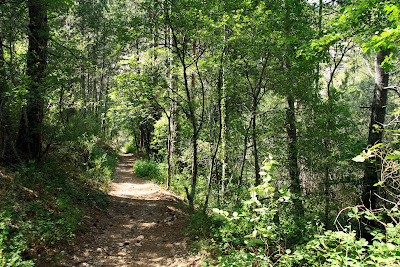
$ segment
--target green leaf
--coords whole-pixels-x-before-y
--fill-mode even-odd
[[[379,147],[383,145],[383,143],[379,143],[375,144],[375,145],[371,147],[371,150]],[[382,129],[377,125],[375,125],[379,128],[377,129]]]
[[[399,155],[388,155],[384,158],[386,159],[390,159],[391,160],[395,159],[399,159],[400,157]]]
[[[259,239],[256,239],[255,238],[254,243],[262,245],[263,244],[265,243],[263,241]]]

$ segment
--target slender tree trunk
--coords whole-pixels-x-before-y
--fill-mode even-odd
[[[3,41],[1,33],[0,34],[0,126],[3,131],[3,128],[7,123],[6,119],[6,114],[4,114],[4,106],[6,102],[6,97],[5,95],[8,90],[7,77],[7,73],[5,67],[5,63],[3,47]],[[4,131],[1,135],[3,139],[4,137]],[[3,149],[5,148],[4,146]]]
[[[322,25],[323,7],[323,0],[319,0],[318,13],[318,37],[321,38],[322,36]],[[318,61],[316,65],[316,77],[315,82],[316,92],[319,92],[320,86],[319,81],[320,83],[320,62]]]
[[[192,147],[193,151],[192,158],[192,172],[191,187],[190,191],[186,188],[185,188],[189,204],[189,208],[192,212],[194,209],[194,203],[196,192],[197,181],[198,169],[197,148],[198,130],[197,128],[196,117],[194,109],[194,105],[190,89],[189,82],[189,78],[187,74],[187,67],[183,57],[182,61],[184,80],[184,86],[186,95],[186,99],[188,103],[189,107],[187,116],[191,123],[193,132],[192,137]]]
[[[208,182],[208,186],[206,195],[205,200],[203,206],[203,213],[206,213],[208,207],[209,199],[211,195],[212,183],[212,174],[214,169],[215,159],[216,153],[215,153],[211,155],[213,156],[212,157],[209,164],[209,172],[207,182]]]
[[[91,110],[92,114],[96,119],[97,120],[96,108],[97,106],[97,86],[98,88],[97,79],[97,66],[95,66],[95,70],[93,72],[92,76],[93,82],[91,94]]]
[[[221,191],[221,201],[223,204],[225,191],[226,183],[226,132],[227,128],[226,123],[226,96],[225,79],[224,75],[225,75],[223,66],[221,66],[222,70],[221,77],[221,87],[220,108],[220,125],[221,131],[220,129],[221,141],[222,166],[221,169],[221,184],[222,182]]]
[[[326,137],[323,139],[325,160],[324,167],[323,189],[324,201],[324,215],[323,222],[327,228],[329,223],[330,199],[330,146],[330,142],[329,138],[330,134],[331,117],[333,113],[333,106],[331,94],[330,89],[331,82],[336,69],[336,65],[335,68],[331,76],[331,80],[328,84],[327,89],[327,94],[329,105],[329,112],[325,129],[325,133]],[[323,1],[319,0],[318,13],[318,34],[320,38],[322,35],[322,27],[323,5]],[[319,81],[320,79],[320,63],[318,61],[316,71],[316,91],[318,92],[320,89]]]
[[[107,79],[104,96],[104,111],[102,115],[101,122],[101,129],[103,130],[103,134],[106,135],[106,129],[107,131],[106,124],[107,115],[108,105],[108,94],[110,86],[110,78],[108,74],[106,79]]]
[[[63,85],[62,83],[61,88],[59,95],[58,109],[59,115],[59,121],[61,124],[65,124],[66,120],[64,118],[64,114],[63,116],[64,110],[65,110],[63,106],[64,96],[64,83]]]
[[[29,79],[27,88],[29,92],[26,107],[25,106],[26,117],[22,115],[18,142],[18,146],[21,151],[27,152],[27,156],[32,159],[40,159],[42,151],[42,123],[44,115],[44,100],[45,86],[44,84],[46,76],[47,56],[48,31],[47,18],[47,13],[44,0],[28,0],[29,18],[29,42],[27,56],[27,75]]]
[[[244,147],[241,164],[240,172],[238,180],[238,186],[239,188],[242,186],[243,180],[243,175],[245,164],[247,152],[248,146],[247,147],[248,141],[248,139],[249,131],[252,125],[252,120],[250,120],[249,124],[246,130],[244,138]]]
[[[91,102],[91,83],[92,77],[90,73],[91,71],[90,66],[87,71],[86,81],[86,85],[85,98],[84,102],[86,102],[85,107],[85,112],[84,110],[85,117],[88,113],[89,114]]]
[[[171,161],[172,153],[172,105],[174,104],[172,100],[170,100],[170,112],[169,116],[167,113],[168,121],[168,130],[167,151],[167,175],[166,188],[169,189],[171,183],[172,173]],[[173,89],[172,64],[172,59],[171,54],[170,56],[168,52],[167,60],[168,68],[168,74],[169,84],[168,95],[170,96]],[[167,37],[165,41],[166,44],[171,45],[172,43],[171,37],[170,30],[166,29],[166,32],[168,32]],[[166,51],[169,52],[169,50]]]
[[[170,187],[172,178],[173,170],[173,162],[175,149],[176,135],[176,104],[174,100],[170,99],[170,113],[168,116],[168,127],[167,158],[167,186],[166,184],[167,189]],[[177,77],[172,73],[173,67],[173,56],[169,49],[167,49],[167,57],[169,86],[168,93],[169,97],[173,96],[173,90],[174,92],[177,82]],[[165,37],[166,35],[165,43],[169,46],[173,46],[172,31],[168,27],[165,31],[166,32]],[[168,6],[169,11],[170,10],[171,6]]]
[[[80,96],[83,102],[81,109],[84,109],[86,106],[86,79],[85,70],[85,66],[82,64],[80,67]]]
[[[191,189],[185,188],[189,204],[190,211],[194,211],[194,205],[196,193],[198,170],[198,139],[201,127],[202,127],[204,112],[204,85],[200,76],[199,79],[202,90],[202,111],[199,119],[196,114],[195,99],[195,77],[193,72],[192,79],[192,84],[193,90],[189,84],[190,75],[189,77],[188,72],[188,65],[186,62],[186,54],[188,51],[186,40],[183,41],[182,47],[178,47],[177,37],[174,33],[172,28],[171,28],[173,40],[173,44],[172,45],[182,65],[182,70],[184,86],[185,100],[188,106],[184,111],[184,112],[192,127],[192,131],[193,131],[191,140],[193,152],[192,157],[192,166]],[[193,58],[195,65],[198,71],[197,62],[195,58],[196,52],[196,44],[197,43],[193,42]]]
[[[198,167],[198,146],[197,142],[198,136],[197,138],[197,133],[192,134],[192,147],[193,151],[192,162],[192,175],[191,188],[190,193],[186,187],[187,198],[188,196],[189,207],[190,211],[194,211],[194,204],[196,192],[197,183]]]
[[[173,175],[174,157],[175,153],[176,133],[176,105],[175,101],[171,101],[170,105],[170,114],[168,117],[168,145],[167,150],[168,148],[167,159],[167,187],[168,189],[171,184],[172,176]]]
[[[223,202],[225,187],[224,189],[225,183],[225,155],[226,137],[224,131],[226,131],[226,124],[225,119],[226,113],[225,100],[226,94],[225,96],[224,72],[223,63],[224,55],[224,51],[221,58],[221,63],[218,82],[217,84],[218,98],[219,121],[218,130],[219,128],[218,134],[217,141],[214,149],[211,149],[210,153],[212,156],[210,163],[209,173],[208,180],[208,188],[203,208],[203,213],[205,213],[207,209],[212,187],[212,175],[215,163],[216,157],[222,140],[222,158],[223,156],[222,165],[222,170],[221,181],[222,185],[218,203]],[[212,128],[216,128],[210,126],[210,136],[212,136]],[[209,122],[213,120],[210,112]]]
[[[198,143],[197,145],[198,137],[198,132],[196,120],[193,108],[192,103],[190,103],[190,119],[192,126],[193,131],[192,138],[192,147],[193,151],[192,160],[192,173],[191,190],[189,194],[188,193],[189,208],[192,212],[194,209],[194,203],[195,199],[197,182],[198,170]]]
[[[101,72],[99,82],[98,98],[96,112],[97,110],[98,115],[97,116],[101,122],[102,124],[102,119],[103,105],[102,105],[105,88],[104,84],[105,77],[104,73],[105,69],[105,59],[103,55],[102,59]]]
[[[286,97],[287,104],[286,113],[286,126],[288,142],[288,169],[291,182],[291,191],[294,195],[293,201],[294,203],[294,207],[296,211],[298,216],[301,217],[304,215],[304,209],[301,198],[300,173],[298,163],[297,133],[296,125],[295,106],[294,96],[290,95]]]
[[[136,131],[134,131],[134,139],[136,150],[138,153],[140,149],[140,143],[139,138],[141,137],[138,137],[138,132]],[[140,133],[139,134],[140,136]]]
[[[171,167],[171,156],[172,139],[171,120],[171,116],[168,116],[168,132],[167,151],[167,175],[166,188],[169,189],[171,181],[172,172]]]
[[[1,154],[0,158],[4,158],[5,154],[9,154],[9,150],[8,143],[10,143],[13,150],[15,151],[14,143],[11,136],[9,134],[9,114],[6,113],[4,108],[7,102],[6,94],[9,90],[7,79],[7,72],[5,67],[5,63],[3,47],[3,40],[0,32],[0,127],[1,133],[0,133],[2,141]],[[15,154],[17,158],[19,158],[18,154]]]
[[[246,160],[247,151],[248,145],[247,146],[248,140],[248,133],[246,133],[243,143],[244,143],[244,148],[243,152],[242,157],[240,168],[240,172],[238,180],[238,188],[240,188],[242,186],[243,182],[243,176],[244,168]]]
[[[140,129],[140,141],[139,145],[140,147],[140,151],[143,151],[144,145],[144,130],[142,129]]]
[[[221,201],[223,204],[225,191],[226,181],[226,142],[227,144],[226,137],[227,126],[226,123],[226,96],[225,73],[224,60],[226,53],[226,26],[224,26],[223,45],[224,43],[221,61],[220,75],[219,80],[219,87],[221,92],[220,95],[220,129],[222,160],[221,179],[222,183],[221,192]]]
[[[8,102],[8,98],[6,94],[9,90],[7,78],[11,78],[13,84],[16,84],[12,73],[7,72],[6,67],[4,55],[3,44],[3,38],[1,34],[1,24],[0,27],[0,125],[2,142],[1,153],[1,158],[4,158],[6,154],[12,153],[17,161],[21,163],[22,161],[17,151],[14,139],[10,129],[10,114],[5,110],[5,106]],[[13,53],[10,46],[10,61],[13,57]]]
[[[382,50],[376,55],[375,70],[375,83],[374,94],[371,106],[371,114],[368,139],[368,145],[371,146],[382,142],[382,137],[384,126],[386,112],[387,96],[387,89],[385,89],[388,85],[389,79],[389,75],[383,68],[382,63],[386,56],[390,54],[390,50]],[[379,167],[377,163],[367,162],[365,168],[362,192],[362,201],[365,206],[373,210],[377,208],[377,199],[376,195],[377,187],[373,185],[379,182]],[[367,236],[365,229],[363,229],[363,235]]]
[[[211,149],[210,154],[212,155],[209,166],[208,185],[207,193],[206,196],[203,207],[203,213],[205,213],[208,207],[209,199],[211,194],[212,184],[212,175],[214,168],[217,154],[219,149],[221,138],[221,133],[222,129],[221,124],[221,118],[220,116],[219,125],[219,130],[217,142],[214,149]],[[223,196],[221,193],[221,197]],[[210,131],[211,133],[211,128]]]
[[[332,120],[331,117],[333,114],[333,102],[329,85],[328,87],[328,92],[329,110],[325,131],[326,136],[323,141],[324,147],[325,160],[324,167],[324,182],[323,180],[324,188],[324,223],[326,227],[328,227],[329,221],[329,216],[330,206],[329,204],[331,200],[330,197],[330,181],[331,165],[330,158],[331,154],[330,149],[330,137]]]
[[[288,170],[291,184],[290,189],[293,196],[294,210],[298,219],[304,216],[304,208],[301,197],[302,193],[300,183],[300,170],[298,164],[298,146],[296,122],[295,99],[291,89],[296,86],[293,75],[291,62],[291,58],[295,56],[296,52],[288,42],[285,49],[284,62],[284,67],[286,70],[287,80],[288,84],[286,100],[287,107],[286,108],[286,127],[288,143]],[[292,23],[291,12],[293,1],[285,0],[284,3],[286,11],[285,28],[286,38],[290,38],[292,30]]]
[[[260,185],[261,181],[260,170],[258,154],[257,141],[256,122],[256,113],[257,107],[254,103],[253,106],[254,104],[253,108],[254,108],[252,116],[252,132],[253,152],[254,159],[255,175],[255,186],[256,186]]]

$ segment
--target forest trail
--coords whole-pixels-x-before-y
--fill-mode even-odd
[[[150,267],[161,266],[200,266],[199,257],[189,255],[188,238],[183,232],[187,224],[184,212],[179,208],[181,200],[169,192],[157,185],[137,177],[133,172],[133,163],[139,157],[134,154],[121,155],[121,160],[116,169],[109,197],[110,201],[107,210],[93,215],[88,219],[90,223],[86,232],[78,234],[76,238],[69,244],[62,262],[63,266],[146,266]]]

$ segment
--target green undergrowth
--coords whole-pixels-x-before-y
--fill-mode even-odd
[[[136,160],[134,164],[133,169],[134,173],[140,177],[157,183],[160,184],[165,184],[165,173],[163,164],[154,161],[145,157]]]
[[[400,223],[390,223],[379,231],[373,231],[373,242],[368,242],[364,239],[358,237],[351,223],[339,231],[327,231],[316,214],[309,213],[299,216],[293,210],[293,202],[294,196],[290,192],[288,185],[277,183],[275,176],[274,167],[275,161],[265,161],[262,173],[263,182],[259,185],[249,189],[245,198],[237,204],[211,209],[204,213],[200,207],[194,210],[189,217],[190,225],[186,231],[190,234],[194,247],[198,253],[204,255],[202,266],[350,266],[400,266]],[[149,159],[141,158],[134,163],[134,171],[139,176],[160,183],[165,183],[166,174],[162,167],[163,165]],[[176,175],[171,182],[172,189],[179,192],[182,187],[189,186],[183,182],[189,180]],[[362,212],[354,208],[344,219],[348,222],[355,217],[368,216],[368,212]],[[389,217],[399,218],[400,213],[396,208]],[[389,214],[382,214],[386,218]]]
[[[50,262],[56,260],[60,253],[53,253],[51,249],[58,244],[74,237],[74,233],[81,228],[83,215],[89,208],[105,209],[107,205],[107,192],[108,185],[111,181],[114,168],[118,161],[118,156],[112,147],[96,137],[82,134],[77,142],[66,141],[56,147],[41,163],[31,162],[18,165],[12,170],[8,167],[2,167],[0,174],[0,266],[34,266],[39,257],[41,261]]]
[[[124,148],[125,153],[137,153],[137,150],[134,142],[132,141],[128,141],[130,142],[125,143]]]
[[[293,215],[291,202],[293,198],[286,185],[274,186],[275,180],[272,175],[273,161],[264,162],[263,183],[250,189],[248,196],[239,206],[223,208],[214,208],[211,213],[205,214],[198,213],[194,215],[191,221],[192,235],[196,237],[198,246],[202,248],[201,253],[207,255],[202,266],[346,266],[400,266],[400,224],[398,219],[400,214],[396,204],[392,209],[384,210],[373,214],[369,210],[353,208],[345,215],[348,225],[337,231],[328,230],[319,222],[318,217],[311,218],[311,214],[298,218]],[[390,218],[394,221],[371,231],[372,241],[370,242],[363,238],[359,238],[349,222],[363,217],[368,220],[375,220],[380,223]]]
[[[140,177],[164,186],[166,186],[167,182],[167,175],[168,171],[167,168],[167,164],[163,162],[158,162],[146,155],[141,158],[135,161],[133,168],[134,173]],[[190,188],[190,179],[187,177],[190,177],[188,173],[179,173],[173,175],[170,182],[169,190],[175,194],[186,198],[185,188]],[[195,203],[200,205],[200,200]],[[201,187],[199,184],[199,188]],[[198,183],[201,184],[201,182]]]

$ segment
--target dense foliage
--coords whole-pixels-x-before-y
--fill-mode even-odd
[[[142,153],[147,155],[133,166],[136,174],[159,182],[185,196],[191,216],[193,239],[200,244],[208,244],[206,264],[227,266],[266,265],[350,265],[355,266],[394,265],[399,263],[398,163],[400,156],[398,145],[398,54],[400,1],[396,0],[309,1],[303,0],[200,0],[75,1],[55,0],[4,0],[0,6],[0,156],[2,164],[0,193],[0,265],[32,265],[37,256],[54,243],[72,236],[80,221],[80,203],[104,208],[105,195],[117,158],[113,148],[122,145],[126,153]]]
[[[52,262],[62,255],[63,251],[53,252],[50,248],[74,237],[74,233],[81,228],[85,223],[82,218],[88,208],[105,209],[107,205],[107,191],[118,157],[112,147],[94,135],[88,136],[86,132],[82,134],[77,133],[77,140],[64,142],[57,147],[58,151],[50,152],[45,161],[39,165],[33,162],[16,165],[12,172],[3,167],[1,171],[0,184],[0,204],[2,208],[0,212],[0,266],[33,266],[38,256],[42,263]]]

